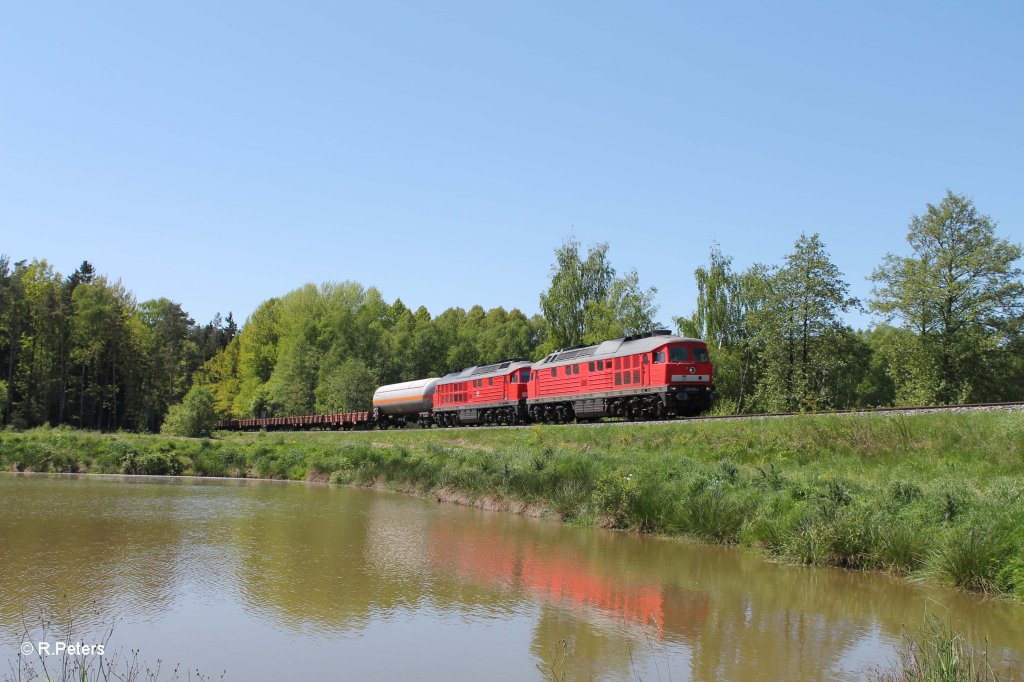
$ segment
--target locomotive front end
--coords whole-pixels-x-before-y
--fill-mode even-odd
[[[718,397],[714,384],[713,368],[705,342],[696,340],[687,340],[683,342],[672,343],[655,351],[653,359],[654,367],[662,366],[661,375],[667,388],[666,401],[676,414],[684,416],[692,416],[707,411]]]

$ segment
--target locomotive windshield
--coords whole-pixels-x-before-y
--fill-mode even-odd
[[[702,347],[696,347],[692,349],[693,351],[694,360],[698,362],[708,362],[709,360],[707,349]]]
[[[689,359],[686,347],[678,346],[670,347],[669,352],[669,362],[675,363],[680,362],[685,362]]]

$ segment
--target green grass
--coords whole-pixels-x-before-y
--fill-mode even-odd
[[[927,615],[914,634],[906,633],[906,648],[899,652],[898,661],[892,670],[879,672],[869,678],[878,682],[998,682],[1004,679],[1015,679],[1011,671],[1004,677],[995,671],[990,663],[987,650],[977,651],[968,644],[965,637],[935,616]]]
[[[540,426],[515,430],[413,430],[384,432],[223,434],[216,439],[182,439],[124,434],[110,435],[55,429],[0,433],[0,467],[10,470],[73,471],[328,480],[337,484],[382,485],[432,496],[444,490],[463,500],[520,502],[569,523],[687,536],[708,542],[746,544],[788,561],[892,572],[950,584],[968,590],[1024,597],[1024,413],[992,412],[903,415],[811,415],[785,418],[598,427]]]

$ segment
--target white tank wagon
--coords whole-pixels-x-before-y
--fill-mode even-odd
[[[417,422],[424,427],[429,427],[432,422],[431,416],[434,394],[440,378],[430,378],[382,386],[376,389],[373,396],[373,409],[374,419],[380,428],[391,426],[403,427],[407,422]]]

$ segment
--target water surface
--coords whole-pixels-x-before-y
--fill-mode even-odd
[[[1017,667],[1024,658],[1024,606],[903,582],[879,575],[773,564],[750,552],[557,524],[366,490],[276,482],[2,474],[0,478],[0,666],[17,655],[25,615],[74,613],[76,634],[85,642],[115,623],[108,649],[138,650],[145,661],[161,659],[235,680],[342,679],[379,680],[544,679],[537,667],[559,661],[567,679],[766,680],[861,679],[869,668],[888,665],[907,625],[913,627],[928,609],[979,641],[987,635],[993,662]]]

